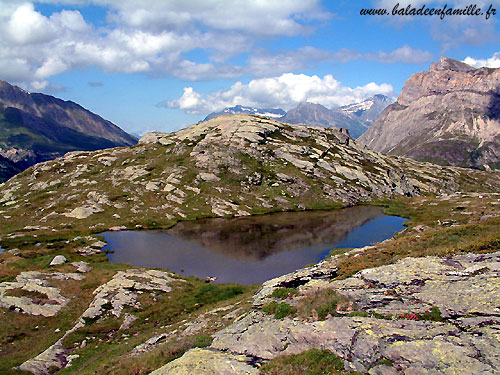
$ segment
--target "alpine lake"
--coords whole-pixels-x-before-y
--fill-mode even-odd
[[[181,221],[169,230],[139,231],[109,231],[101,234],[107,243],[103,250],[108,250],[108,257],[111,262],[130,264],[134,266],[159,268],[169,270],[184,276],[192,275],[201,278],[215,277],[215,283],[230,283],[249,284],[260,283],[318,262],[328,256],[333,249],[362,247],[382,241],[404,228],[403,223],[408,219],[383,214],[382,208],[373,206],[357,206],[335,210],[274,213],[270,214],[230,218],[203,219],[192,221]]]

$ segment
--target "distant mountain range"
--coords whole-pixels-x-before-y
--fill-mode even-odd
[[[4,81],[0,81],[0,183],[6,179],[36,163],[56,158],[70,151],[81,150],[93,150],[121,146],[128,146],[137,143],[137,139],[125,132],[114,124],[87,110],[74,102],[61,100],[52,96],[36,93],[29,93]]]
[[[486,169],[500,169],[500,96],[499,91],[500,69],[486,68],[477,69],[464,63],[443,56],[438,62],[432,64],[429,70],[412,75],[405,84],[396,102],[386,108],[378,119],[360,139],[371,148],[381,152],[410,157],[420,161],[427,161],[439,164]]]
[[[298,124],[319,126],[326,127],[339,127],[347,129],[352,137],[356,138],[362,135],[379,115],[385,107],[392,103],[391,99],[383,95],[376,95],[364,101],[340,107],[329,109],[319,104],[304,102],[298,104],[295,108],[291,109],[287,112],[281,109],[261,109],[250,107],[246,107],[239,105],[225,109],[219,112],[210,113],[203,121],[222,115],[242,113],[253,114],[278,119],[283,122]]]
[[[241,113],[257,115],[278,119],[283,117],[287,113],[281,109],[260,109],[252,107],[248,107],[240,105],[237,105],[233,107],[228,107],[218,112],[213,112],[206,116],[203,122],[221,115],[230,114],[237,114]]]

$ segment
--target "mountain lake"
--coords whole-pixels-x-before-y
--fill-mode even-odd
[[[353,248],[366,246],[389,238],[395,233],[404,228],[403,223],[408,219],[383,214],[382,208],[373,206],[357,206],[338,210],[275,213],[271,214],[229,218],[202,219],[193,221],[182,221],[167,230],[129,231],[110,231],[102,233],[107,244],[102,250],[108,250],[108,257],[111,262],[130,264],[136,266],[166,269],[185,276],[193,275],[201,278],[216,277],[216,283],[235,283],[246,284],[259,283],[321,261],[335,248]]]

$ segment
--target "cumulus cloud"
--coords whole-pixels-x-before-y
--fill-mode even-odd
[[[379,52],[361,53],[361,52],[349,49],[343,49],[337,52],[334,56],[334,60],[344,63],[354,60],[362,59],[381,62],[386,64],[395,63],[400,63],[421,64],[432,60],[433,56],[430,52],[412,48],[407,45],[403,45],[403,46],[390,52],[378,51]]]
[[[485,59],[476,59],[472,57],[467,57],[462,61],[465,63],[474,67],[478,68],[483,67],[496,68],[500,68],[500,52],[495,52],[492,57]]]
[[[273,52],[273,54],[265,53],[259,53],[250,57],[248,64],[247,70],[257,76],[275,75],[281,73],[311,68],[317,63],[329,61],[333,59],[333,56],[331,52],[313,47],[307,46],[294,50]]]
[[[354,88],[344,86],[331,75],[326,75],[322,78],[316,75],[310,76],[303,74],[286,73],[278,77],[254,79],[247,84],[238,81],[226,90],[217,91],[209,94],[202,94],[197,92],[191,87],[186,87],[182,96],[175,100],[167,100],[157,105],[169,108],[178,108],[189,114],[205,114],[238,104],[259,107],[275,107],[287,110],[295,106],[300,102],[306,101],[321,104],[329,108],[361,101],[376,94],[393,95],[392,85],[384,83],[379,85],[373,82]]]
[[[243,73],[260,74],[278,74],[288,67],[300,67],[308,65],[305,58],[293,65],[291,60],[299,54],[288,53],[288,63],[277,66],[274,72],[272,58],[264,53],[250,59],[247,68],[227,63],[231,57],[254,51],[256,42],[278,36],[292,36],[309,32],[311,25],[331,16],[321,8],[319,0],[284,0],[279,2],[268,0],[246,3],[244,7],[238,1],[212,0],[191,0],[151,1],[147,2],[136,0],[91,0],[87,3],[105,7],[108,11],[106,26],[99,28],[86,21],[80,12],[65,10],[46,16],[39,12],[31,2],[21,3],[15,0],[0,0],[0,79],[16,82],[42,82],[52,76],[72,69],[95,66],[107,72],[142,73],[157,76],[172,76],[193,80],[207,78],[233,78]],[[206,50],[208,61],[193,61],[186,57],[187,53],[198,49]],[[76,4],[77,0],[46,0],[46,2]],[[310,49],[311,59],[320,58],[321,52]]]
[[[116,22],[143,29],[156,30],[162,30],[166,27],[171,30],[179,30],[191,27],[197,23],[214,30],[233,31],[264,35],[286,35],[290,36],[309,31],[308,27],[303,23],[303,19],[320,20],[328,19],[331,15],[322,8],[319,0],[252,1],[247,2],[219,0],[190,0],[148,1],[146,7],[143,0],[98,0],[101,4],[113,7],[115,11],[110,18]]]

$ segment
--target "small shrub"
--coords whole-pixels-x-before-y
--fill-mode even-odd
[[[311,318],[323,320],[329,315],[333,316],[338,315],[338,310],[347,311],[352,308],[352,305],[346,297],[338,294],[332,289],[322,289],[309,294],[301,299],[298,306],[298,315],[304,318]]]
[[[270,296],[274,298],[285,299],[289,297],[295,296],[299,293],[298,292],[296,289],[290,288],[283,288],[279,287],[281,288],[276,288]]]
[[[296,311],[296,309],[290,305],[284,302],[278,304],[275,300],[270,303],[265,305],[262,309],[266,314],[274,314],[275,318],[277,319],[281,319],[287,316],[294,314]]]
[[[367,312],[363,311],[354,311],[350,313],[349,312],[348,317],[368,317],[370,316]]]
[[[381,365],[390,366],[388,367],[393,367],[393,362],[390,360],[386,358],[382,358],[382,359],[378,361],[375,365],[376,366]]]
[[[213,340],[212,336],[206,335],[195,336],[195,341],[194,345],[197,347],[202,348],[210,346]]]
[[[419,314],[420,321],[421,320],[427,320],[443,322],[444,320],[438,307],[437,306],[433,306],[431,310],[426,312],[423,314]]]

